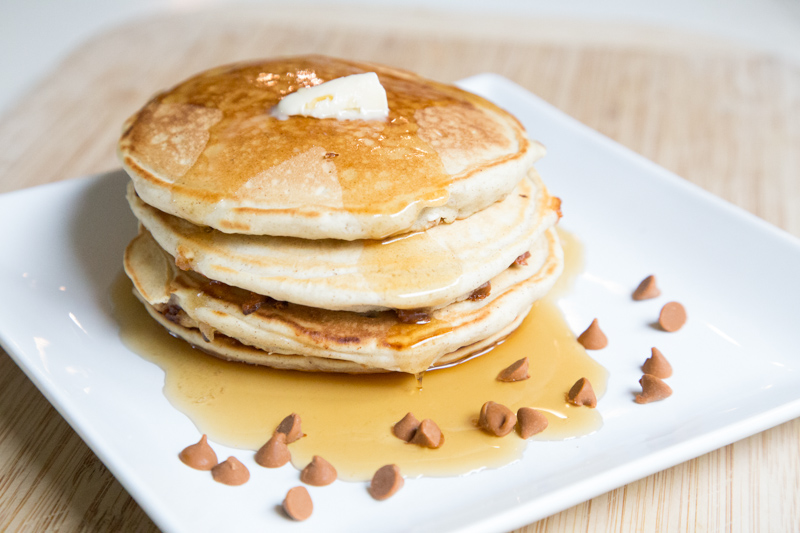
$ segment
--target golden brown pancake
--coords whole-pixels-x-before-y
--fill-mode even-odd
[[[463,298],[506,268],[520,255],[528,251],[536,240],[557,221],[556,202],[548,193],[535,171],[531,170],[530,179],[523,179],[514,192],[504,199],[469,217],[450,224],[442,224],[426,231],[374,241],[313,240],[281,237],[226,234],[210,228],[203,228],[148,206],[129,187],[128,200],[134,213],[165,251],[176,258],[181,268],[189,268],[210,278],[283,301],[332,310],[364,311],[442,307]]]
[[[359,364],[352,361],[332,358],[275,353],[247,345],[223,334],[217,334],[211,339],[204,337],[200,330],[193,326],[185,326],[168,318],[164,313],[157,310],[134,291],[134,293],[143,304],[150,315],[172,334],[187,341],[196,348],[216,357],[227,360],[258,365],[287,370],[330,372],[354,374],[367,374],[386,373],[385,369]],[[462,347],[455,351],[441,357],[431,368],[446,367],[466,361],[491,349],[510,335],[520,324],[527,314],[527,309],[519,318],[499,333],[474,344]]]
[[[481,349],[507,335],[522,319],[532,304],[551,288],[563,268],[563,256],[555,229],[551,228],[534,244],[527,265],[513,265],[491,279],[491,291],[485,298],[461,301],[430,312],[430,322],[425,324],[405,324],[392,311],[364,314],[345,311],[332,311],[266,299],[255,311],[245,312],[246,305],[253,293],[216,282],[196,273],[178,269],[173,258],[164,252],[146,230],[132,241],[125,253],[125,270],[133,282],[138,297],[148,304],[148,311],[171,331],[209,352],[233,359],[286,368],[323,370],[337,368],[347,372],[399,371],[418,373],[437,363],[442,364]],[[238,343],[261,351],[236,349]],[[311,357],[305,362],[296,356]],[[198,335],[206,340],[197,343]],[[322,364],[321,359],[335,362]],[[460,350],[471,345],[474,349]]]
[[[203,72],[156,96],[126,122],[118,147],[121,160],[132,181],[127,197],[141,229],[125,252],[125,269],[147,311],[172,333],[219,357],[280,368],[359,373],[397,371],[413,373],[459,361],[486,350],[512,333],[533,304],[551,288],[563,267],[563,256],[554,225],[560,216],[558,198],[551,198],[531,164],[545,153],[513,116],[476,95],[390,67],[317,56],[306,56],[224,66]],[[390,112],[385,120],[347,120],[273,114],[281,98],[302,88],[363,72],[375,72],[386,92]]]
[[[192,223],[230,233],[299,237],[307,239],[378,239],[466,217],[501,199],[512,191],[544,149],[538,143],[529,141],[517,119],[479,96],[390,67],[317,56],[305,56],[220,67],[200,74],[158,95],[127,121],[118,147],[121,160],[143,202]],[[281,121],[270,113],[284,94],[346,75],[375,71],[387,93],[390,113],[387,120],[337,120],[294,116]]]

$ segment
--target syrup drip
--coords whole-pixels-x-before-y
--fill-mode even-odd
[[[295,411],[301,416],[306,437],[290,445],[293,464],[300,469],[318,454],[335,466],[342,480],[368,480],[379,466],[395,462],[406,476],[452,476],[505,465],[519,458],[528,443],[514,434],[501,438],[486,434],[475,426],[482,403],[492,400],[515,410],[526,405],[544,411],[550,426],[530,441],[567,439],[592,433],[602,426],[602,418],[596,410],[567,404],[564,395],[579,377],[588,378],[599,398],[606,390],[607,372],[586,354],[565,322],[551,295],[536,303],[517,331],[490,351],[463,364],[427,371],[424,375],[386,374],[357,376],[277,370],[223,361],[192,348],[184,341],[172,337],[150,317],[132,294],[130,281],[122,274],[112,290],[122,341],[136,353],[165,370],[164,394],[176,408],[188,416],[210,441],[247,450],[258,450],[285,416]],[[434,419],[445,435],[446,445],[434,450],[408,444],[393,436],[390,427],[410,411],[419,419]],[[565,291],[580,268],[580,248],[575,239],[561,231],[567,264],[556,293]],[[505,384],[495,379],[499,371],[526,355],[529,359],[531,379]]]

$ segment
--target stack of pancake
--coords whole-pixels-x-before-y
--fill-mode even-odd
[[[218,357],[281,368],[356,373],[396,371],[414,373],[464,360],[499,343],[518,326],[534,302],[550,289],[563,268],[563,257],[554,226],[560,216],[558,198],[550,197],[532,165],[544,152],[513,116],[478,96],[387,66],[308,56],[221,67],[200,74],[155,97],[125,123],[118,152],[129,177],[128,200],[141,228],[125,252],[125,269],[148,312],[172,333]],[[271,112],[283,96],[299,89],[362,72],[376,72],[387,94],[389,113],[387,120],[345,120],[293,116],[280,121]]]

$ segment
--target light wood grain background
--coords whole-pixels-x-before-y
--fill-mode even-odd
[[[243,59],[313,52],[390,63],[446,82],[489,70],[510,78],[581,121],[717,195],[796,235],[800,235],[800,67],[708,39],[651,28],[571,22],[345,8],[236,9],[143,20],[96,37],[73,53],[0,120],[0,193],[116,168],[114,148],[121,122],[153,93],[207,67]],[[610,492],[521,529],[526,532],[719,531],[800,531],[800,420],[795,420]],[[74,432],[4,353],[0,352],[0,531],[153,531],[155,526]]]

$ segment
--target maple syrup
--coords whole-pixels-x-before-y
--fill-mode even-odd
[[[254,451],[266,442],[279,422],[289,413],[299,413],[305,437],[290,445],[293,464],[300,469],[318,454],[335,466],[342,480],[368,480],[379,466],[396,463],[405,476],[452,476],[505,465],[519,459],[528,442],[513,434],[498,439],[477,428],[477,417],[482,404],[490,399],[514,410],[526,406],[542,410],[550,421],[547,430],[529,440],[561,440],[593,433],[602,425],[601,415],[594,409],[572,406],[565,401],[565,394],[580,377],[588,378],[599,398],[606,392],[607,371],[587,355],[567,325],[554,299],[566,290],[582,266],[580,245],[574,237],[559,231],[566,258],[565,270],[556,288],[544,300],[537,301],[521,325],[510,337],[489,351],[462,364],[426,372],[423,377],[406,374],[347,375],[278,370],[217,359],[168,334],[146,311],[131,293],[131,283],[122,273],[111,291],[122,339],[126,347],[165,370],[164,393],[174,407],[190,418],[212,442]],[[445,436],[445,444],[437,450],[410,445],[393,436],[391,426],[410,411],[420,420],[427,418],[436,421]],[[522,357],[529,357],[530,379],[509,384],[495,380],[497,375],[504,368]]]

